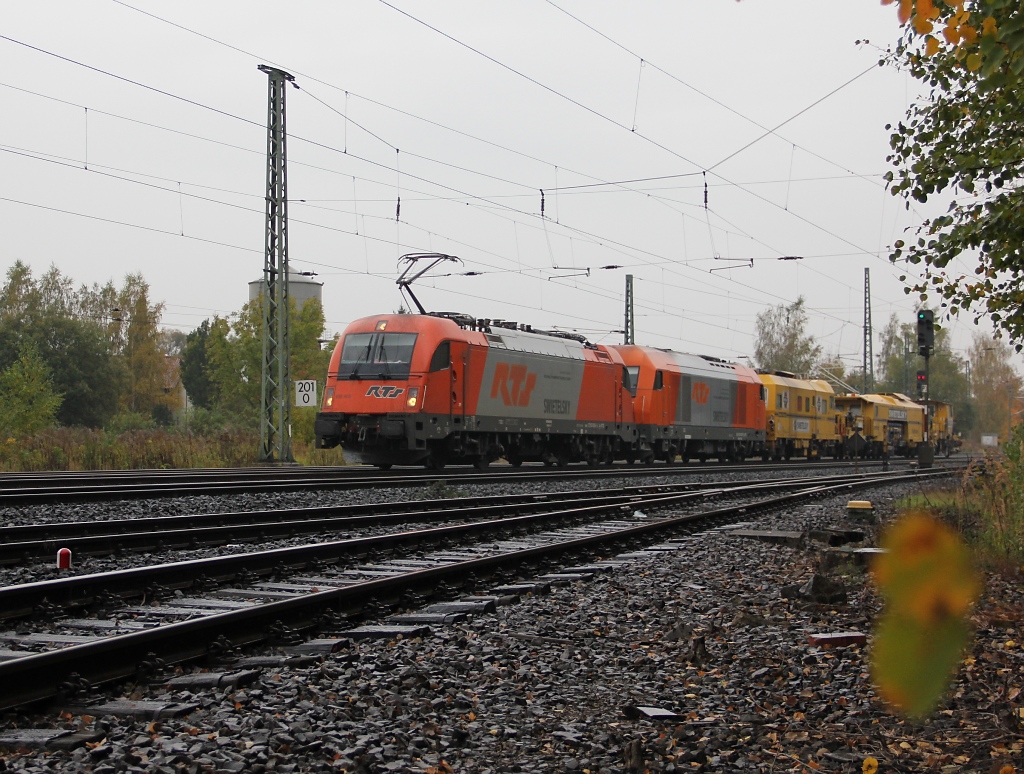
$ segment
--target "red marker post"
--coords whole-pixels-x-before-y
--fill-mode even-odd
[[[66,548],[60,548],[57,553],[57,569],[66,570],[71,568],[72,560],[72,553],[70,549]]]

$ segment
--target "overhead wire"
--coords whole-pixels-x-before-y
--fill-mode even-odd
[[[591,108],[526,74],[512,67],[401,9],[386,0],[378,0],[383,4],[461,46],[477,54],[499,66],[613,124],[698,167],[699,165],[671,149],[622,124],[614,119]],[[780,209],[801,221],[849,245],[865,255],[881,261],[891,269],[887,261],[877,254],[801,215],[717,173],[712,172],[727,184],[739,189],[773,207]],[[876,69],[876,64],[866,69],[806,107],[790,118],[778,125],[782,126],[870,72]],[[737,151],[704,171],[711,171],[725,161],[736,155]],[[774,133],[772,129],[767,129],[765,135]],[[754,143],[750,143],[740,151]]]
[[[551,0],[545,0],[548,4],[626,53],[644,62],[646,66],[651,67],[676,82],[729,112],[763,130],[769,134],[774,134],[795,147],[857,177],[863,176],[832,160],[802,145],[797,144],[788,139],[777,134],[777,130],[783,125],[770,128],[686,81],[670,71],[652,62],[647,58],[640,55],[613,38]]]
[[[102,74],[117,78],[131,84],[145,88],[149,88],[158,93],[166,95],[190,104],[212,110],[223,115],[231,117],[262,128],[262,126],[253,121],[240,117],[219,109],[208,106],[190,99],[178,96],[157,88],[148,86],[132,79],[125,78],[101,69],[93,67],[69,58],[46,51],[37,47],[26,44],[22,44],[34,50],[53,55],[68,62],[83,66]],[[608,241],[603,238],[580,229],[572,229],[579,233],[598,240],[604,241]],[[441,187],[446,187],[434,181],[420,177],[416,178],[431,185],[437,185]],[[448,190],[453,190],[465,196],[478,200],[480,200],[480,197],[476,197],[470,194],[452,189]],[[388,169],[387,165],[383,165],[368,159],[359,159],[361,160]],[[320,143],[309,141],[318,146],[332,150],[338,150]],[[631,246],[620,243],[616,243],[628,250],[635,249]],[[529,213],[524,213],[513,208],[506,208],[523,215],[529,215]],[[0,36],[5,39],[21,44],[22,43],[6,36]],[[495,202],[491,202],[492,205],[500,208],[502,206]],[[858,247],[851,242],[851,246]],[[734,185],[734,184],[727,182],[727,184]],[[305,138],[296,138],[300,140]],[[511,181],[502,181],[505,182],[513,182]],[[465,170],[471,172],[473,170]],[[576,102],[575,101],[570,99],[570,101]],[[344,232],[348,233],[352,232]],[[649,251],[641,251],[645,252]]]
[[[174,231],[64,209],[6,197],[0,197],[0,201],[12,203],[120,226],[152,232],[179,238],[183,238],[233,249],[255,253],[263,253],[262,249],[246,247],[216,240],[209,239],[187,234],[182,235]],[[349,274],[363,275],[365,273],[332,264],[325,264],[321,262],[303,260],[299,263],[336,269]],[[598,297],[613,298],[608,294],[592,289],[584,289],[558,282],[570,289],[576,289]],[[686,318],[681,309],[680,317],[695,323],[711,325],[708,320],[700,317]],[[479,298],[478,294],[467,294],[450,290],[446,292],[466,297]],[[371,276],[390,281],[390,277],[381,274],[367,273]],[[324,228],[350,234],[353,232],[321,225]],[[387,242],[388,240],[367,236],[368,239]],[[580,319],[577,315],[569,313],[570,316]],[[296,223],[306,223],[296,219]],[[162,188],[159,190],[168,191],[172,190]]]
[[[377,1],[438,34],[459,46],[463,47],[502,68],[606,122],[626,131],[700,170],[710,173],[720,162],[710,167],[706,167],[671,148],[601,112],[478,49],[402,9],[387,0]],[[813,226],[860,249],[855,243],[850,242],[809,220],[789,211],[784,210]],[[775,203],[751,192],[720,174],[714,173],[722,180],[774,206],[779,207]],[[877,67],[871,67],[822,98],[813,103],[812,107]],[[799,113],[806,112],[807,107]]]
[[[633,247],[622,242],[598,235],[579,228],[562,223],[560,226],[577,234],[588,238],[594,240],[594,244],[617,252],[621,250],[631,250],[650,255],[653,257],[663,258],[664,256],[648,251]],[[530,218],[537,218],[535,214],[523,211],[498,202],[492,202],[488,200],[446,185],[418,176],[412,176],[416,179],[460,194],[478,202],[482,201],[492,205],[497,209],[512,212]],[[396,172],[395,168],[383,163],[377,162],[349,153],[345,154],[345,156],[369,163],[384,170]],[[317,147],[327,150],[342,153],[338,149],[323,143],[310,140],[304,140]],[[23,91],[48,99],[52,99],[65,104],[74,104],[67,101],[41,94],[17,87],[12,87]],[[213,140],[219,144],[244,150],[251,152],[258,152],[246,149],[241,146],[234,145]],[[207,139],[197,135],[187,133],[181,133],[197,139]],[[226,115],[232,115],[224,111],[214,108],[210,108],[214,111]],[[57,57],[72,63],[77,63],[76,61],[66,57]],[[138,122],[157,128],[164,128],[154,124],[150,124],[146,122]],[[202,104],[192,100],[182,99],[196,105],[203,106]],[[146,88],[145,84],[140,84],[136,81],[130,81],[131,83],[140,85],[144,88]],[[291,138],[301,140],[305,139],[294,135],[290,135]],[[522,225],[532,228],[538,228],[524,222]],[[247,119],[239,117],[239,119],[248,123],[252,123]],[[121,118],[121,116],[111,113],[107,114]],[[44,49],[31,48],[48,53]],[[99,72],[106,72],[92,67],[88,69],[95,69]],[[380,183],[384,185],[390,185],[386,183]],[[543,227],[546,228],[546,222]]]
[[[215,43],[226,47],[240,53],[243,53],[249,56],[255,56],[253,53],[246,50],[225,42],[213,37],[197,31],[180,24],[176,23],[152,13],[136,7],[121,0],[114,0],[117,4],[143,14],[157,20],[170,25],[187,32],[198,36]],[[660,67],[655,66],[658,70],[674,80],[698,93],[740,117],[766,130],[767,134],[775,133],[775,131],[767,128],[750,118],[732,108],[719,100],[716,99],[687,83],[675,75]],[[549,0],[548,1],[552,6],[569,16],[589,29],[630,54],[630,55],[635,56],[643,62],[646,60],[616,41],[585,22]],[[451,128],[439,123],[430,121],[427,119],[422,119],[418,116],[398,110],[402,113],[427,122],[446,129],[450,131],[453,131],[463,135],[492,145],[517,154],[517,151],[498,145],[466,133]],[[865,176],[857,174],[834,162],[802,146],[800,146],[802,150],[818,157],[825,161],[849,172],[856,177],[865,177]],[[328,86],[335,89],[342,90],[341,88],[322,80],[316,78],[312,76],[304,74],[303,77]],[[881,259],[876,253],[872,253],[859,246],[854,243],[847,240],[844,240],[853,247],[868,255]],[[460,41],[435,28],[430,25],[425,25],[448,38],[454,42],[458,43],[476,51],[476,49],[473,49]],[[384,4],[424,25],[425,23],[389,3],[385,2]],[[477,51],[481,55],[500,65],[509,69],[524,77],[529,77],[511,68],[510,68],[485,54]],[[367,100],[373,103],[389,109],[399,110],[383,103],[381,103],[374,100]],[[870,71],[875,66],[873,66],[850,81],[855,80]],[[349,94],[351,93],[348,90],[343,90],[346,97],[346,105]],[[800,115],[814,105],[812,104],[796,115]],[[792,118],[779,125],[776,129],[789,122]],[[726,181],[726,185],[735,185],[737,184]],[[771,204],[775,204],[769,200],[759,197]],[[544,85],[532,79],[529,79],[536,83],[542,86]],[[576,104],[580,104],[569,98],[565,97]],[[788,211],[788,207],[783,207],[784,211]],[[802,221],[807,219],[801,217]],[[835,237],[839,235],[831,234]],[[346,114],[346,123],[348,119]],[[826,230],[827,233],[833,233]],[[848,85],[849,82],[843,85]],[[637,93],[637,98],[640,96]],[[698,173],[690,173],[693,174],[700,174]],[[842,86],[838,88],[844,88]],[[346,145],[346,151],[347,149],[347,143]],[[796,147],[795,143],[793,147]],[[534,156],[529,158],[535,158]],[[816,224],[811,224],[816,226]],[[634,125],[633,129],[635,129]],[[684,218],[685,214],[683,214]],[[590,111],[593,112],[597,111]]]
[[[347,103],[350,96],[366,102],[452,133],[547,166],[555,166],[551,162],[510,147],[455,128],[351,91],[342,87],[285,65],[280,65],[295,75],[343,93]],[[130,4],[121,0],[113,0],[116,4],[188,33],[247,56],[276,64],[274,60],[257,54]],[[562,166],[563,170],[580,176],[597,180],[601,178]],[[602,184],[620,186],[626,193],[632,189],[624,188],[623,183],[607,182]],[[350,119],[347,108],[343,114],[347,123]],[[347,152],[347,133],[344,150]]]
[[[279,65],[295,75],[343,93],[371,104],[489,146],[530,160],[546,166],[554,166],[552,162],[465,131],[447,125],[352,91],[286,65]],[[140,8],[122,0],[112,0],[116,4],[216,44],[253,58],[276,64],[272,58],[265,57]],[[581,176],[597,180],[601,178],[563,166],[563,170]],[[610,185],[621,185],[621,183],[606,183]]]
[[[120,181],[139,185],[163,192],[196,199],[205,202],[238,209],[260,215],[265,214],[262,209],[244,206],[134,179],[100,171],[103,165],[94,164],[92,168],[84,168],[68,157],[55,157],[47,158],[34,152],[0,146],[0,151],[24,158],[50,163],[76,171],[83,171]],[[506,257],[482,247],[461,241],[443,234],[437,234],[448,241],[503,260],[511,260]],[[334,231],[355,236],[365,236],[354,232],[294,217],[290,219],[292,223]],[[484,273],[522,272],[522,268],[518,270],[510,269],[506,270],[484,264],[490,271]],[[166,182],[178,183],[180,186],[180,181],[128,171],[128,174],[150,177]],[[431,232],[414,222],[406,221],[408,225],[427,233]],[[396,245],[403,244],[398,240],[393,241],[370,237],[374,240]],[[389,217],[370,215],[363,215],[374,219],[388,221],[395,220]],[[264,198],[257,195],[238,192],[230,192],[250,198]],[[135,224],[119,221],[110,221],[121,225],[143,228]],[[85,214],[67,211],[67,214],[74,214],[83,217],[94,217]],[[328,209],[312,205],[313,209]],[[333,209],[329,210],[333,212],[346,212]],[[301,205],[304,200],[294,200]],[[37,206],[31,203],[20,202],[32,206]],[[417,245],[406,245],[412,249]],[[180,236],[189,236],[181,232]],[[536,269],[527,269],[528,272]]]
[[[400,8],[387,0],[377,0],[382,4],[475,54],[559,97],[595,116],[638,137],[699,169],[701,165],[674,150],[604,114],[553,88],[453,36]],[[779,209],[806,224],[854,248],[863,254],[877,260],[885,261],[874,252],[824,227],[812,220],[730,180],[718,172],[711,172],[725,182],[772,207]],[[872,66],[845,83],[839,89],[843,88],[868,73],[876,69],[876,64]],[[835,89],[825,96],[813,103],[812,107],[839,90]]]
[[[261,252],[253,248],[246,248],[228,243],[205,239],[185,234],[177,234],[173,231],[155,228],[91,215],[17,200],[9,200],[26,206],[37,207],[76,216],[134,228],[142,229],[175,236],[183,236],[187,238],[253,252]],[[35,156],[30,153],[11,151],[5,148],[0,149],[32,159],[54,163],[78,171],[88,171],[102,176],[109,177],[126,182],[139,184],[169,193],[175,193],[175,189],[163,187],[110,174],[97,171],[95,164],[92,170],[84,169],[78,165]],[[261,210],[234,204],[193,194],[185,193],[184,195],[212,203],[228,206],[259,214],[263,214]],[[313,226],[352,235],[359,235],[354,232],[298,219],[292,218],[293,223]],[[568,286],[589,294],[607,298],[607,295],[588,288],[580,288],[576,285]],[[371,240],[391,244],[397,244],[390,240],[374,237],[365,234],[361,235]],[[346,273],[363,274],[346,268],[330,265],[331,268],[336,268]],[[690,321],[707,324],[706,320],[696,319]],[[451,241],[461,244],[467,244],[447,237]],[[482,252],[490,253],[485,249],[474,247]],[[313,265],[327,265],[311,262],[304,262]],[[164,179],[168,182],[178,182],[168,179]],[[383,278],[383,275],[374,275],[370,275]],[[379,218],[386,221],[388,218]],[[246,195],[254,197],[256,195]],[[518,273],[522,273],[521,268]],[[493,254],[497,257],[503,257]]]
[[[710,166],[707,171],[711,171],[735,157],[767,137],[776,134],[776,130],[781,128],[818,105],[867,74],[877,69],[877,64],[867,68],[789,117],[770,129],[766,129],[764,133]],[[874,183],[869,177],[858,176],[867,181]],[[796,147],[795,142],[792,147]]]

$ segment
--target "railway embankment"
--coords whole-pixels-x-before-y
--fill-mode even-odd
[[[927,721],[909,722],[892,713],[876,697],[870,678],[871,631],[882,604],[855,557],[827,545],[839,531],[872,545],[879,525],[846,522],[845,497],[834,497],[609,558],[599,570],[498,597],[493,611],[455,616],[414,636],[359,640],[340,631],[329,645],[280,645],[168,672],[150,682],[124,685],[114,694],[80,696],[48,709],[6,716],[0,731],[3,766],[16,771],[250,771],[591,772],[648,771],[863,771],[866,759],[894,771],[988,771],[1021,766],[1021,626],[1024,596],[1012,578],[990,574],[972,620],[977,631],[945,701]],[[901,485],[866,493],[883,521],[892,517],[894,502],[915,488]]]

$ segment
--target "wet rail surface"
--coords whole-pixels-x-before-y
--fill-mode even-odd
[[[381,626],[392,636],[424,633],[431,620],[494,604],[496,596],[538,588],[553,578],[596,572],[594,558],[667,540],[719,523],[746,519],[755,513],[866,486],[947,476],[946,470],[787,482],[790,491],[765,497],[765,482],[732,491],[734,503],[713,509],[698,505],[711,490],[650,494],[629,501],[576,505],[551,503],[541,512],[309,545],[140,568],[0,588],[0,609],[7,618],[23,617],[22,625],[0,633],[0,710],[61,696],[66,698],[99,684],[145,675],[166,665],[215,656],[255,643],[282,642],[299,649],[333,647],[331,639],[301,643],[310,631],[349,639],[371,635]],[[429,599],[439,600],[421,611],[391,617],[393,609],[414,608]],[[470,594],[484,586],[489,592],[449,602],[455,588]],[[364,619],[388,618],[384,624],[359,625]]]
[[[130,551],[158,552],[175,548],[191,549],[339,531],[357,528],[442,520],[447,521],[492,516],[496,507],[509,516],[544,510],[559,502],[564,508],[588,505],[641,503],[646,497],[704,491],[704,497],[726,494],[737,489],[770,491],[774,488],[789,488],[802,482],[814,484],[816,477],[739,481],[641,485],[610,489],[497,495],[392,502],[303,507],[256,511],[219,512],[173,516],[134,517],[121,519],[47,523],[0,527],[0,565],[15,565],[55,556],[57,551],[66,547],[75,555],[101,556]],[[850,473],[845,477],[852,482],[875,475],[868,473]]]
[[[834,461],[747,462],[741,465],[691,462],[686,464],[620,465],[594,467],[572,465],[564,468],[529,465],[517,468],[507,465],[495,465],[484,470],[453,468],[439,472],[413,468],[384,471],[364,466],[116,471],[0,474],[0,506],[56,502],[79,502],[180,496],[185,493],[219,495],[255,492],[284,492],[314,489],[337,490],[426,486],[438,481],[453,483],[541,482],[571,478],[600,479],[614,477],[644,477],[656,472],[661,475],[685,475],[763,470],[790,470],[798,466],[824,470],[855,465],[864,471],[881,470],[884,464],[896,469],[908,469],[917,463],[895,458],[889,462],[848,460]],[[962,465],[963,459],[955,457],[952,463]]]

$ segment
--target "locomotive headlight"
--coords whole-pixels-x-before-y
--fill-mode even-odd
[[[324,409],[329,409],[332,407],[334,391],[334,387],[328,387],[325,393],[324,402]]]
[[[407,406],[414,409],[417,406],[419,397],[419,387],[411,387],[408,389]]]

